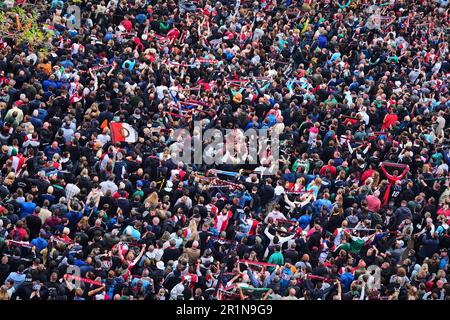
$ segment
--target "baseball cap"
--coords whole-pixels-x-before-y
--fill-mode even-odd
[[[161,270],[165,270],[165,265],[163,261],[158,261],[156,264],[157,269]]]

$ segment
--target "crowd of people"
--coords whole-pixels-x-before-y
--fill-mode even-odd
[[[449,6],[447,0],[221,0],[99,0],[75,1],[39,1],[38,28],[52,35],[52,41],[37,46],[17,41],[11,34],[0,34],[0,300],[446,300],[450,299],[448,252],[450,244],[449,124],[450,120]],[[175,160],[174,153],[183,141],[174,132],[182,127],[195,135],[194,122],[200,122],[203,129],[266,129],[279,135],[279,160],[271,156],[270,146],[259,164],[194,164]],[[29,11],[35,9],[25,1],[4,1],[2,11],[17,5]],[[111,132],[116,124],[128,126],[128,134]],[[278,170],[270,176],[262,169],[277,165]],[[78,12],[67,9],[76,4]],[[205,139],[203,148],[213,142]]]

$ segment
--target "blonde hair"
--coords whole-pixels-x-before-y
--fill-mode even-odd
[[[87,227],[88,229],[89,225],[89,217],[85,216],[84,217],[83,216],[79,222],[78,221],[78,226],[81,228]]]
[[[343,202],[343,198],[342,194],[337,194],[335,198],[335,203],[339,205],[341,207],[340,210],[342,211]]]
[[[150,208],[153,209],[155,209],[158,205],[159,200],[158,193],[155,191],[154,191],[145,199],[144,204],[144,205],[148,203],[150,204]]]
[[[0,300],[8,300],[10,299],[9,294],[8,294],[6,285],[2,285],[0,288]]]
[[[6,176],[4,180],[4,184],[7,186],[11,186],[14,183],[16,176],[14,172],[9,172],[7,176]]]
[[[198,229],[198,224],[196,220],[195,219],[191,219],[193,220],[190,220],[188,227],[191,232],[189,239],[186,240],[190,241],[199,240]]]
[[[379,184],[380,180],[380,175],[379,173],[375,171],[373,174],[373,180],[371,186],[372,188],[376,188]]]
[[[322,184],[322,179],[320,177],[316,177],[318,178],[314,179],[313,184],[316,186],[321,186]]]

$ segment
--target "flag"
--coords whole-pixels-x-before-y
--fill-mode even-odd
[[[111,122],[110,125],[111,133],[111,137],[113,142],[124,142],[133,143],[137,142],[138,136],[137,131],[130,125],[126,123],[116,122]]]
[[[301,33],[302,35],[305,31],[306,33],[307,28],[309,24],[309,20],[311,19],[308,18],[305,23],[301,31]]]
[[[17,29],[19,32],[22,28],[22,27],[19,15],[17,13],[16,15],[16,19]]]
[[[108,126],[108,121],[106,118],[102,123],[100,127],[102,130]]]

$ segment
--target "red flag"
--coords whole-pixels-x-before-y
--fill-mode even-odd
[[[106,127],[108,126],[108,121],[106,118],[102,123],[100,127],[102,130]]]

